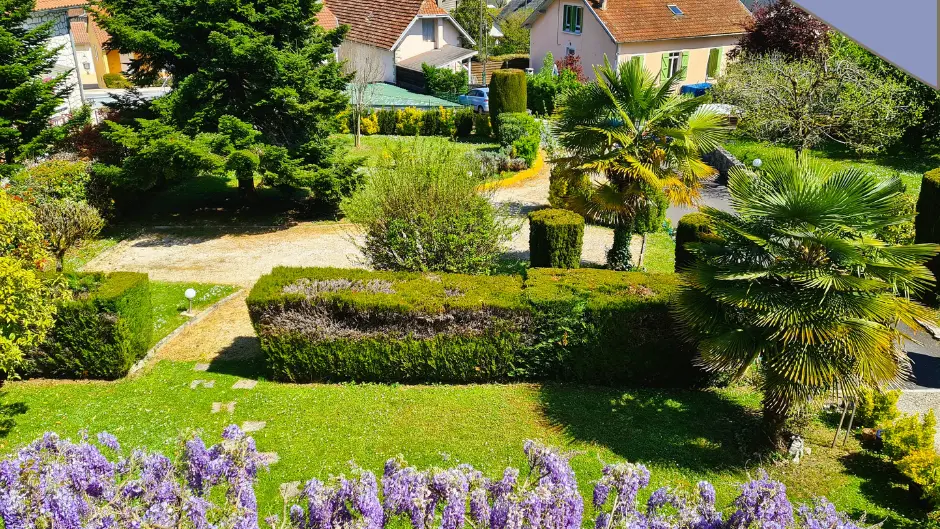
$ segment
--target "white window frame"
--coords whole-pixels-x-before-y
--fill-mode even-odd
[[[566,33],[581,35],[583,28],[583,16],[584,10],[583,6],[568,4],[562,4],[562,31]],[[574,20],[569,20],[570,15],[574,17]]]
[[[682,59],[683,51],[675,51],[668,54],[668,61],[669,66],[667,70],[667,78],[670,78],[682,69]]]
[[[435,34],[437,30],[437,20],[432,18],[422,18],[422,38],[424,42],[435,42]],[[428,30],[430,27],[430,33]]]

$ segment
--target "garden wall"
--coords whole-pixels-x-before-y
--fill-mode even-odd
[[[420,274],[322,268],[276,268],[257,282],[246,302],[272,378],[292,382],[351,380],[381,382],[485,382],[524,379],[663,386],[687,386],[700,381],[700,373],[692,365],[693,349],[676,338],[667,304],[677,286],[672,276],[590,270],[532,270],[524,281],[521,276],[470,276],[454,274]]]
[[[59,303],[54,326],[42,345],[26,357],[24,372],[28,376],[41,376],[63,378],[118,379],[126,375],[133,364],[145,355],[150,345],[153,327],[150,288],[147,273],[116,272],[107,275],[93,274],[71,277],[70,281],[89,286],[89,291],[76,290],[72,299]]]

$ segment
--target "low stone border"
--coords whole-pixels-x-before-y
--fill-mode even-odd
[[[538,175],[541,171],[545,163],[543,151],[540,150],[534,163],[530,168],[520,171],[514,175],[500,180],[484,183],[477,187],[477,191],[489,191],[499,188],[511,186]]]
[[[153,359],[162,347],[190,326],[200,321],[213,312],[219,307],[233,298],[245,289],[240,288],[229,295],[211,305],[181,325],[157,343],[136,363],[131,367],[126,376],[131,376],[144,367],[149,361]]]

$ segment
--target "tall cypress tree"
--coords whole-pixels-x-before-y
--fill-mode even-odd
[[[48,140],[49,120],[70,90],[67,80],[72,71],[68,71],[49,77],[60,48],[48,46],[54,29],[52,21],[26,30],[25,24],[35,4],[35,0],[0,0],[0,86],[0,151],[6,164],[12,164],[24,153],[37,154]]]

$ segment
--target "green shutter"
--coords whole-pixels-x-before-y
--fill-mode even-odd
[[[722,68],[722,63],[724,62],[725,54],[724,47],[718,47],[718,59],[716,63],[716,77],[721,74]]]
[[[681,80],[685,80],[687,76],[687,71],[689,59],[689,51],[683,51],[681,57],[681,68],[679,77]]]
[[[564,31],[568,31],[569,19],[570,21],[569,14],[569,10],[570,6],[564,4],[563,9],[563,19],[562,30]]]
[[[662,54],[661,61],[660,81],[661,83],[665,82],[668,78],[669,62],[669,53],[667,52]]]
[[[577,17],[575,28],[574,28],[577,33],[580,33],[582,29],[583,15],[583,9],[580,7],[576,7],[576,19]]]
[[[709,56],[707,66],[707,77],[713,79],[717,77],[718,71],[718,64],[720,53],[720,48],[712,48],[709,52]]]

